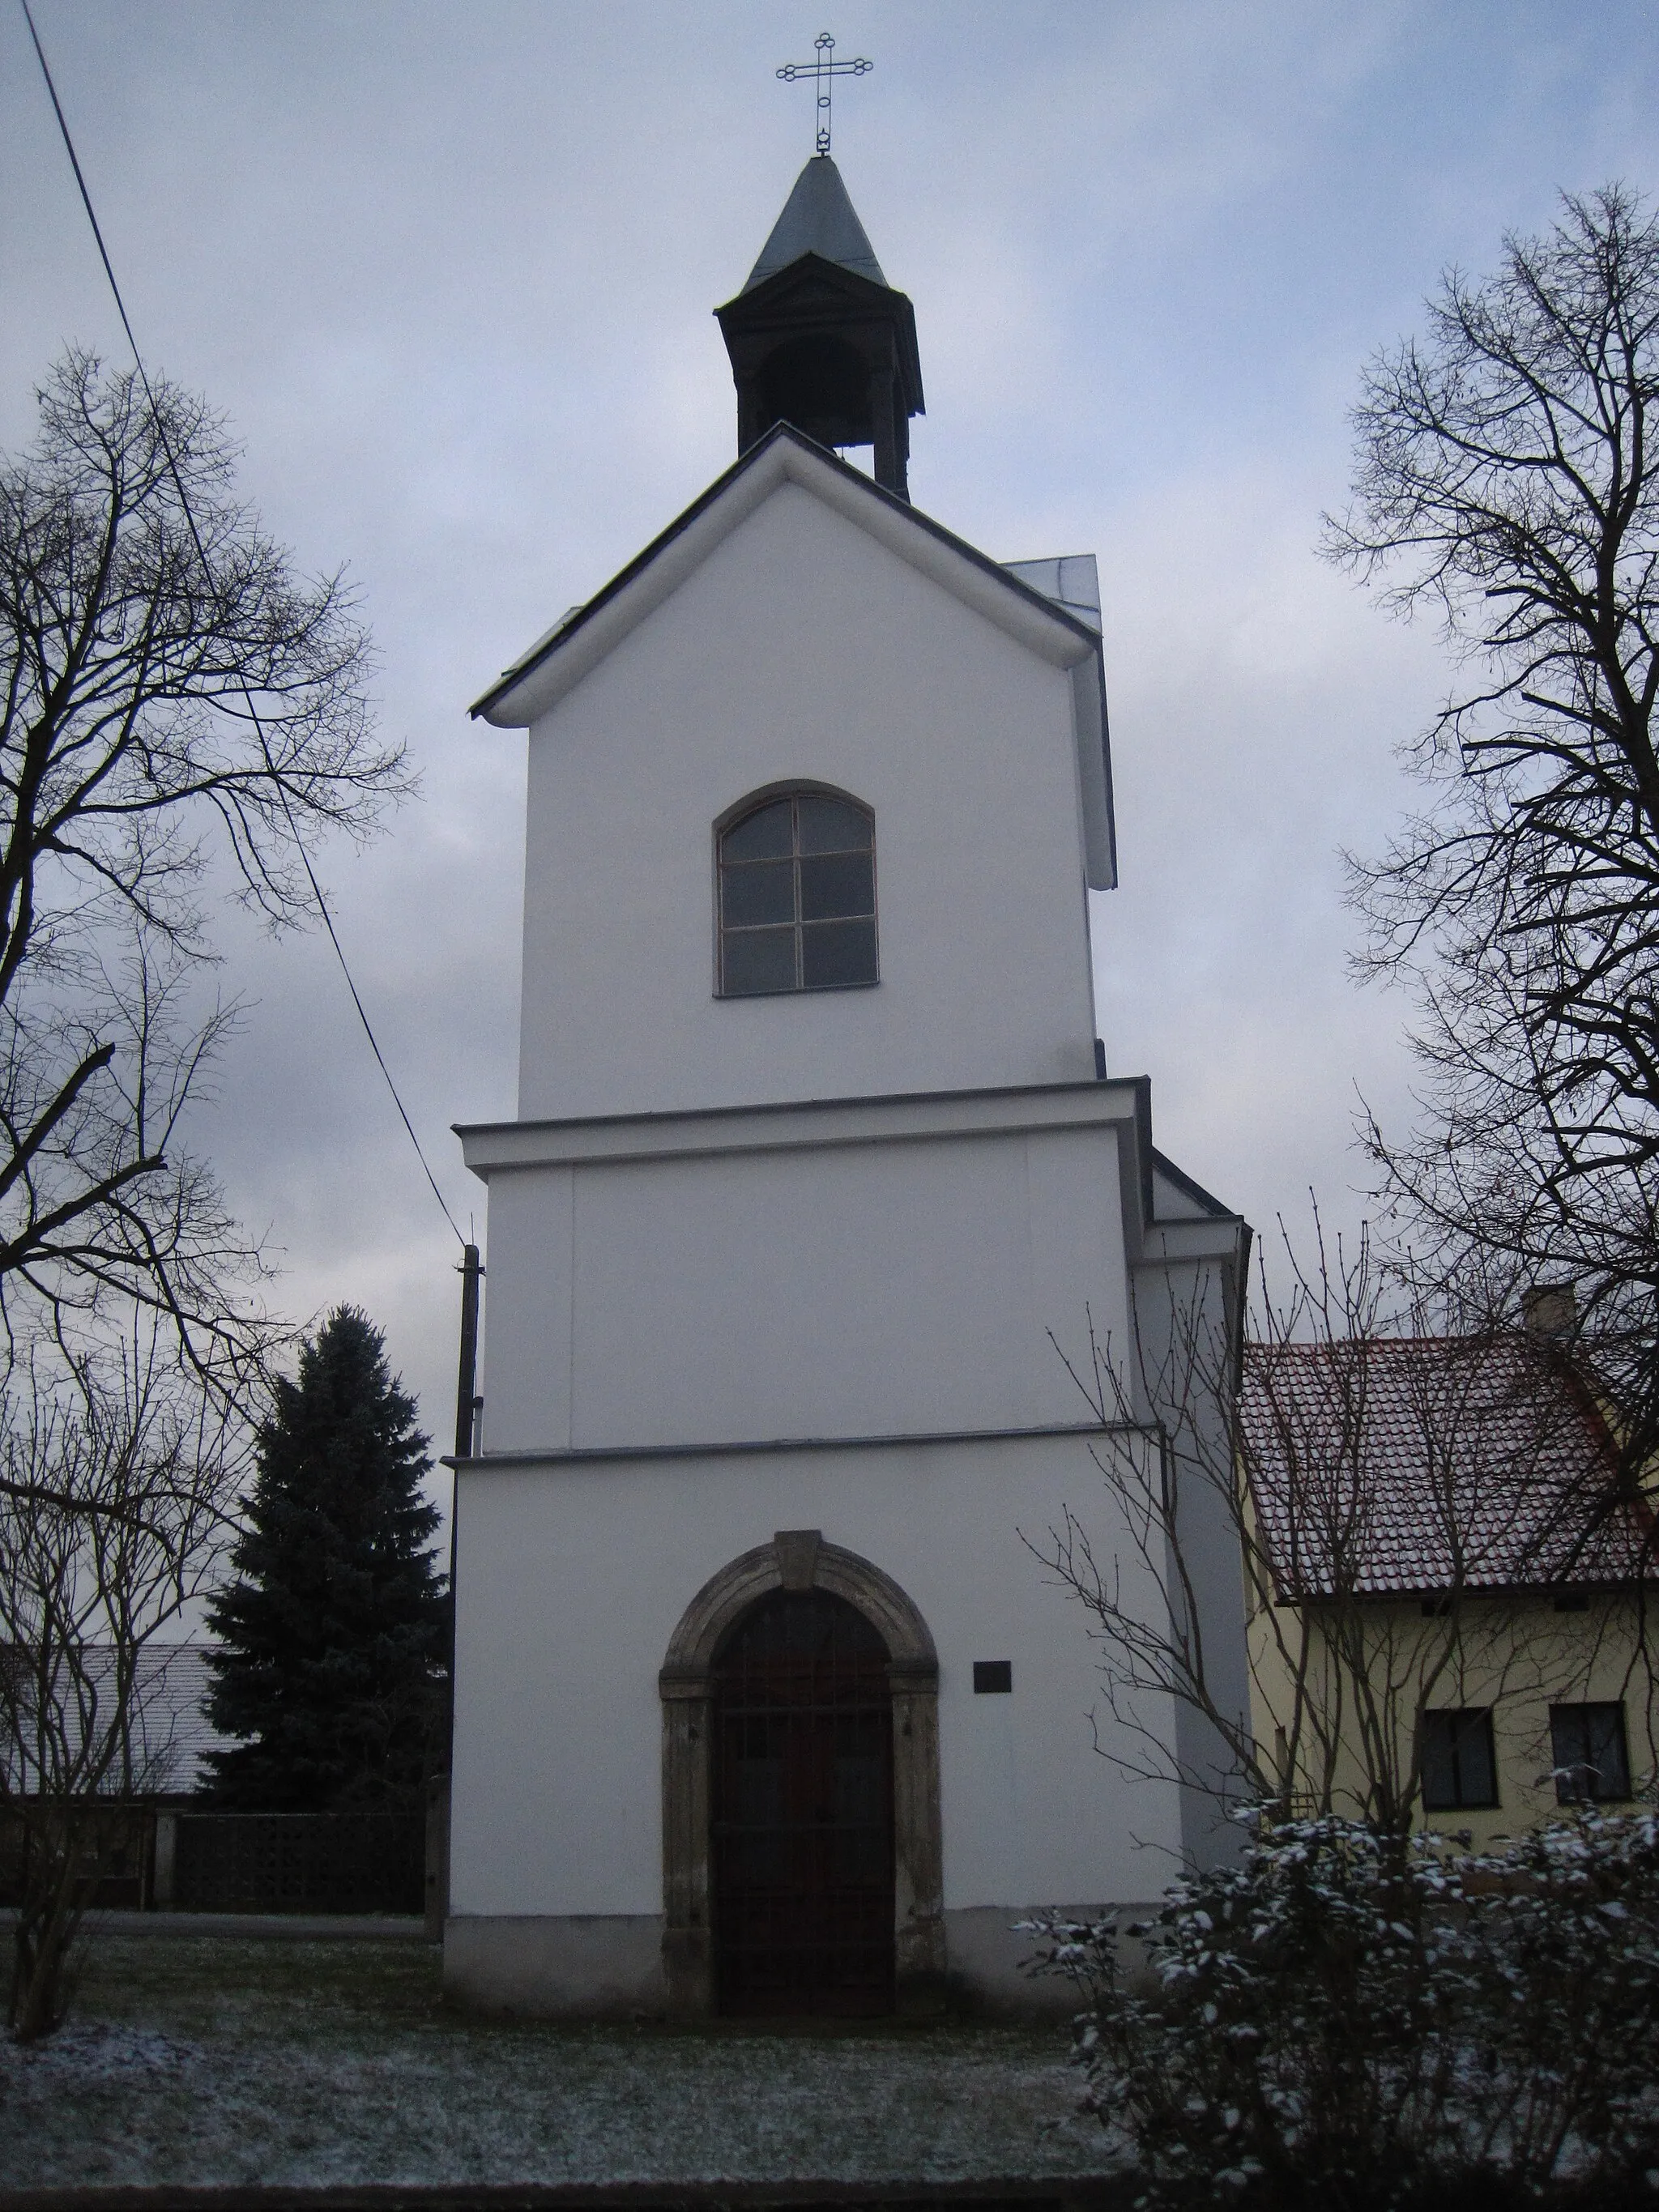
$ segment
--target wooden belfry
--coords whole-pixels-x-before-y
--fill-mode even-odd
[[[864,75],[868,61],[836,62],[828,33],[818,40],[816,63],[784,65],[780,78],[813,77],[817,86],[817,152],[802,172],[741,294],[715,311],[730,358],[737,391],[740,455],[781,420],[829,448],[871,446],[875,482],[908,500],[908,417],[925,411],[914,313],[909,298],[888,285],[830,152],[830,88],[836,75]]]

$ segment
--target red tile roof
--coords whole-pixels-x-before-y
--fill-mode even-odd
[[[1618,1497],[1616,1446],[1591,1396],[1556,1349],[1516,1331],[1475,1337],[1376,1339],[1246,1347],[1239,1413],[1240,1451],[1276,1589],[1282,1599],[1349,1591],[1372,1594],[1604,1585],[1659,1573],[1659,1546],[1650,1507]]]

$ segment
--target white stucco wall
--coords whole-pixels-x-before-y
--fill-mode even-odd
[[[1091,1310],[1097,1334],[1123,1342],[1127,1315],[1117,1127],[1111,1124],[518,1169],[492,1176],[483,1446],[489,1452],[953,1431],[1075,1421],[1084,1410],[1048,1332],[1081,1355]]]
[[[1085,1517],[1105,1558],[1116,1547],[1085,1439],[1069,1437],[631,1461],[464,1473],[460,1482],[459,1655],[451,1906],[456,1915],[634,1915],[662,1910],[658,1671],[679,1613],[714,1571],[781,1528],[811,1527],[894,1576],[923,1613],[938,1645],[945,1905],[959,1908],[1147,1899],[1170,1877],[1178,1845],[1176,1793],[1128,1783],[1092,1748],[1090,1714],[1100,1706],[1085,1618],[1045,1578],[1016,1531],[1039,1538],[1070,1501]],[[975,1695],[972,1662],[1011,1659],[1012,1695]]]
[[[1092,1073],[1094,1023],[1072,675],[1036,653],[797,483],[785,481],[530,732],[520,1115],[550,1118],[806,1097],[1077,1080]],[[714,997],[713,821],[751,789],[797,776],[848,788],[875,809],[881,982],[871,988],[726,1001]]]
[[[1024,1547],[1078,1507],[1098,1548],[1137,1584],[1080,1427],[1086,1411],[1048,1336],[1086,1362],[1088,1335],[1127,1343],[1131,1272],[1144,1258],[1145,1086],[1096,1082],[1081,760],[1101,769],[1086,869],[1110,880],[1095,643],[954,550],[917,561],[915,520],[820,481],[836,471],[779,447],[723,522],[711,507],[514,690],[531,725],[520,1121],[465,1132],[469,1162],[490,1182],[481,1462],[459,1472],[451,1912],[479,1952],[477,1992],[508,2002],[506,1966],[533,1923],[553,1948],[518,1978],[537,2004],[652,1985],[662,1899],[659,1664],[683,1609],[712,1574],[781,1528],[813,1528],[896,1579],[926,1618],[939,1648],[945,1906],[1006,1946],[1003,1908],[1150,1899],[1170,1876],[1182,1844],[1181,1792],[1127,1779],[1095,1750],[1091,1713],[1111,1744],[1086,1626]],[[723,1001],[714,997],[714,822],[750,792],[799,778],[851,791],[875,811],[881,982],[871,988]],[[975,1659],[1012,1661],[1012,1696],[973,1694]],[[1177,1232],[1206,1252],[1219,1233],[1194,1201]],[[1146,1727],[1173,1744],[1175,1717],[1148,1709]]]

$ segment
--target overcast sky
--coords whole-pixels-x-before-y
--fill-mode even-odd
[[[1123,887],[1097,902],[1101,1027],[1113,1073],[1149,1073],[1159,1146],[1264,1231],[1316,1186],[1334,1219],[1358,1219],[1352,1121],[1361,1093],[1397,1127],[1411,1112],[1400,1001],[1349,983],[1338,848],[1376,848],[1410,800],[1390,749],[1420,727],[1447,679],[1436,637],[1394,625],[1312,553],[1321,512],[1345,496],[1350,406],[1366,354],[1411,330],[1443,266],[1491,267],[1505,229],[1547,226],[1558,190],[1656,182],[1659,15],[1638,0],[1281,0],[847,1],[837,9],[613,0],[328,5],[301,0],[33,0],[88,179],[147,359],[224,410],[245,450],[242,486],[306,569],[349,565],[379,643],[383,726],[408,744],[424,786],[375,848],[325,857],[343,938],[434,1170],[459,1220],[484,1214],[448,1126],[514,1110],[525,738],[466,722],[465,704],[568,605],[588,598],[732,458],[735,404],[712,307],[738,290],[811,145],[811,93],[775,80],[824,27],[876,68],[837,100],[834,153],[888,277],[915,300],[930,412],[913,427],[916,504],[999,559],[1091,550],[1100,557]],[[271,943],[227,915],[224,984],[247,1008],[195,1137],[286,1270],[276,1296],[298,1317],[350,1299],[379,1319],[441,1449],[453,1432],[457,1256],[319,937]],[[125,350],[15,0],[0,1],[0,444],[29,435],[34,382],[68,340]]]

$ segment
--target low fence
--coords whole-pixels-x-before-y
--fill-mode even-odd
[[[84,1901],[98,1908],[141,1909],[150,1905],[155,1814],[148,1808],[123,1801],[107,1801],[76,1809],[77,1869]],[[28,1820],[10,1808],[0,1816],[0,1907],[20,1905],[33,1855],[42,1845],[39,1808]]]
[[[200,1812],[113,1802],[80,1810],[76,1823],[86,1901],[95,1907],[211,1912],[413,1915],[436,1910],[436,1934],[441,1931],[442,1869],[428,1855],[445,1842],[441,1826],[429,1838],[428,1814],[276,1814]],[[0,1905],[18,1904],[40,1823],[40,1808],[0,1817]]]
[[[426,1842],[424,1814],[224,1814],[181,1813],[159,1814],[154,1902],[159,1909],[215,1912],[419,1914],[425,1905]]]

